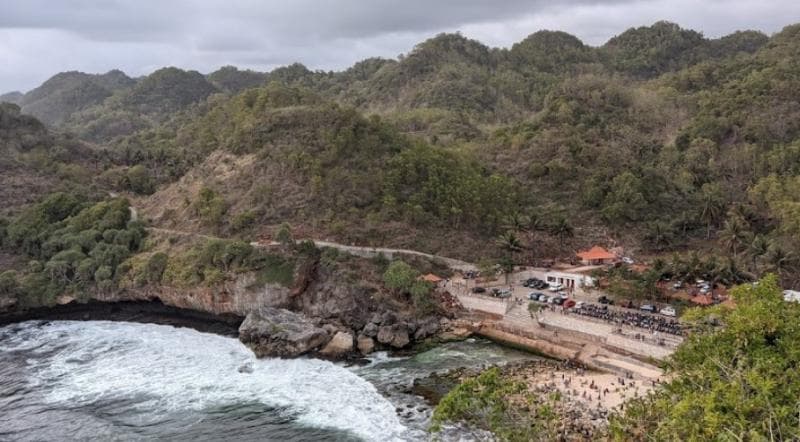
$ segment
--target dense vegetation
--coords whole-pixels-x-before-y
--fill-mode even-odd
[[[742,285],[732,291],[737,308],[719,306],[708,309],[697,309],[683,317],[694,324],[695,331],[677,351],[670,362],[671,380],[648,396],[626,405],[625,413],[612,418],[612,435],[618,440],[793,440],[799,436],[800,421],[797,415],[800,380],[796,367],[798,363],[797,343],[800,338],[796,325],[800,319],[800,304],[783,302],[781,290],[774,276],[769,276],[755,285]]]
[[[665,21],[629,30],[594,48],[563,32],[539,31],[507,49],[491,48],[457,34],[442,34],[423,42],[397,60],[367,59],[342,72],[314,72],[297,63],[264,74],[226,66],[208,75],[167,67],[135,81],[116,71],[101,75],[62,73],[28,94],[6,96],[29,112],[102,146],[96,160],[103,171],[95,181],[102,188],[154,196],[145,203],[146,215],[159,224],[237,235],[265,233],[286,221],[306,233],[347,241],[407,246],[477,259],[484,255],[528,262],[556,255],[569,256],[575,248],[614,238],[634,254],[695,248],[719,262],[728,260],[751,276],[775,270],[787,285],[794,285],[800,247],[795,211],[800,138],[798,58],[800,25],[789,26],[772,37],[745,30],[715,40]],[[36,112],[35,102],[47,103],[48,115]],[[468,245],[477,239],[488,246],[481,252]]]
[[[0,239],[5,248],[29,259],[27,267],[19,272],[7,271],[3,273],[4,295],[18,300],[21,305],[48,305],[54,303],[57,295],[68,293],[80,298],[88,296],[87,290],[96,287],[106,291],[114,286],[118,267],[132,254],[139,250],[145,233],[142,224],[130,220],[128,201],[124,199],[113,199],[92,204],[77,196],[56,192],[35,205],[28,208],[12,221],[3,223],[0,233]]]

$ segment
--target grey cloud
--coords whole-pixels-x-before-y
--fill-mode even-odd
[[[664,18],[715,37],[742,28],[756,28],[771,34],[800,17],[800,2],[793,0],[554,0],[282,0],[58,0],[4,0],[0,2],[0,74],[0,91],[31,88],[58,71],[74,69],[100,73],[118,67],[132,75],[142,75],[160,66],[171,65],[207,72],[225,64],[263,70],[299,61],[314,69],[341,69],[369,56],[394,57],[411,49],[417,43],[440,32],[460,31],[491,46],[507,46],[540,29],[565,30],[592,44],[600,44],[629,27],[649,24]]]

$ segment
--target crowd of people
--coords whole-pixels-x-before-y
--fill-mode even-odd
[[[665,333],[678,336],[682,335],[683,331],[679,322],[674,319],[632,311],[627,312],[611,310],[606,305],[585,304],[578,308],[573,309],[572,312],[581,315],[603,320],[612,323],[620,325],[625,325],[642,328],[655,332]]]

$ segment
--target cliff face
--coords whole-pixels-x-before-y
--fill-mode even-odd
[[[143,287],[128,287],[111,291],[99,291],[91,294],[91,298],[100,302],[159,301],[168,306],[219,315],[234,315],[246,318],[240,330],[240,339],[262,357],[291,357],[310,352],[317,352],[326,357],[347,357],[358,352],[366,354],[377,348],[402,348],[435,334],[440,329],[440,318],[436,315],[418,316],[409,300],[391,298],[366,281],[354,281],[352,275],[320,264],[315,258],[309,258],[296,267],[293,284],[288,287],[277,284],[259,284],[255,273],[243,273],[212,287],[178,288],[165,285],[151,285]],[[58,302],[63,305],[75,301],[71,296],[61,296]],[[367,261],[353,257],[355,266]],[[327,348],[336,336],[335,350]]]
[[[161,300],[164,304],[180,308],[206,312],[218,315],[227,314],[233,314],[244,317],[249,313],[264,306],[284,308],[290,305],[291,288],[284,287],[277,284],[268,284],[253,288],[256,278],[251,272],[237,276],[233,281],[227,281],[214,287],[179,288],[162,285],[139,288],[129,288],[117,291],[95,293],[92,298],[105,302]]]

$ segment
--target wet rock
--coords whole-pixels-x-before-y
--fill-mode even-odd
[[[358,350],[365,355],[372,353],[374,351],[375,343],[372,337],[361,335],[358,337],[357,344]]]
[[[391,326],[384,326],[380,327],[377,337],[378,342],[397,348],[402,348],[410,343],[410,339],[407,328],[402,324],[396,324]]]
[[[287,310],[268,307],[263,307],[248,314],[239,328],[239,340],[253,350],[257,357],[278,357],[289,358],[296,357],[315,349],[327,343],[330,337],[325,330],[316,326],[304,316]]]
[[[328,343],[320,352],[323,355],[331,357],[341,357],[353,351],[353,335],[342,331],[336,333],[332,339]]]

